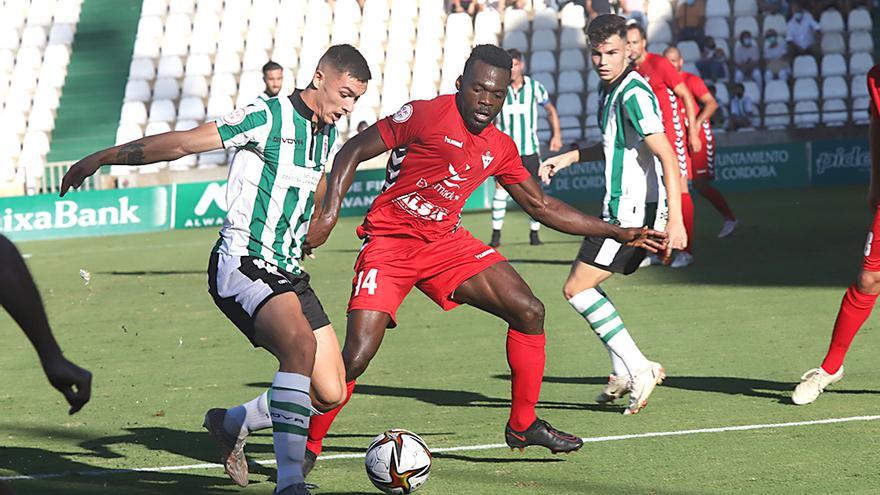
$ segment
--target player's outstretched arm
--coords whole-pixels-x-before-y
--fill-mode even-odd
[[[681,205],[681,190],[680,173],[676,156],[664,133],[657,133],[645,136],[645,142],[649,149],[660,161],[662,166],[664,185],[667,193],[668,217],[666,229],[668,237],[668,243],[665,254],[667,259],[672,255],[672,249],[684,249],[687,245],[687,236],[684,226]]]
[[[513,198],[531,217],[545,225],[556,230],[573,235],[602,237],[611,238],[625,244],[644,248],[651,252],[663,251],[666,247],[666,234],[645,228],[622,228],[590,215],[585,214],[565,203],[551,196],[546,195],[534,179],[530,178],[517,184],[503,185]]]
[[[84,180],[95,173],[104,165],[141,165],[164,161],[174,160],[190,154],[206,152],[224,148],[215,122],[208,122],[193,129],[185,131],[173,131],[146,137],[127,143],[102,150],[94,153],[74,164],[64,176],[59,195],[64,196],[71,187],[78,188]]]
[[[338,218],[341,208],[343,199],[354,179],[357,166],[362,162],[371,159],[388,150],[388,146],[384,142],[379,132],[376,123],[345,143],[336,155],[327,183],[326,190],[320,209],[320,215],[315,215],[310,225],[306,243],[308,249],[313,249],[323,244],[327,239]]]
[[[65,358],[50,329],[40,296],[29,272],[17,249],[6,237],[0,235],[0,306],[6,309],[24,332],[38,353],[44,371],[51,384],[64,395],[70,406],[69,414],[73,414],[81,409],[90,399],[91,385],[91,373],[77,366]]]
[[[575,163],[600,160],[604,159],[604,152],[600,143],[589,147],[571,151],[548,158],[542,162],[538,174],[544,184],[550,184],[553,176],[561,170],[570,166]]]
[[[707,92],[700,97],[700,103],[702,103],[702,109],[696,118],[697,122],[696,123],[698,127],[702,125],[703,122],[709,122],[719,107],[717,100],[711,94]]]

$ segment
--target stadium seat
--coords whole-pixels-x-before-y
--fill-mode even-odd
[[[547,90],[551,95],[557,93],[555,79],[553,74],[549,72],[536,72],[531,75],[532,78],[544,85]]]
[[[582,29],[574,28],[563,28],[560,33],[559,46],[560,49],[578,49],[585,50],[587,46],[586,37],[584,32]]]
[[[809,55],[802,55],[795,58],[793,65],[793,77],[798,78],[814,78],[818,76],[818,67],[815,58]]]
[[[369,24],[385,24],[390,16],[388,4],[386,0],[366,0],[362,12],[362,22],[364,25]]]
[[[726,45],[726,41],[730,36],[730,25],[728,19],[725,17],[711,17],[706,19],[704,30],[705,35],[711,37],[715,38],[716,42],[720,39],[724,39]]]
[[[870,115],[868,109],[871,103],[870,98],[866,96],[856,98],[853,100],[852,117],[855,124],[866,124],[870,122]]]
[[[787,24],[784,16],[780,14],[770,14],[763,17],[762,31],[762,35],[766,35],[767,31],[771,29],[775,30],[783,39],[787,30]]]
[[[177,56],[164,56],[160,58],[156,73],[157,77],[164,77],[179,78],[183,77],[184,67],[181,58]]]
[[[446,36],[448,39],[451,35],[455,39],[459,39],[463,38],[468,40],[473,37],[473,29],[472,18],[466,13],[453,13],[448,16],[446,20]]]
[[[226,115],[230,113],[235,109],[233,101],[231,97],[227,95],[212,94],[209,98],[206,111],[206,116],[209,121]]]
[[[523,52],[528,52],[528,40],[525,33],[522,31],[506,31],[503,37],[502,46],[506,49],[517,49]]]
[[[82,2],[79,0],[61,0],[56,4],[56,9],[54,13],[53,22],[57,24],[77,24],[79,20]]]
[[[848,119],[848,112],[845,101],[842,99],[824,99],[822,106],[821,122],[826,125],[833,126],[839,126],[845,124]]]
[[[120,123],[138,124],[141,125],[146,124],[147,120],[147,110],[145,105],[143,102],[135,101],[129,101],[123,103],[120,116]]]
[[[819,108],[815,100],[810,101],[800,101],[795,104],[794,113],[794,124],[798,127],[804,128],[813,127],[820,122]]]
[[[853,75],[850,86],[851,97],[855,99],[858,98],[869,97],[867,86],[867,79],[865,74],[858,75]]]
[[[559,70],[573,70],[582,71],[587,68],[582,50],[574,49],[561,50],[559,57]]]
[[[847,26],[848,31],[852,32],[857,31],[872,31],[873,25],[871,15],[869,11],[863,8],[850,10],[848,17]]]
[[[249,47],[245,52],[242,59],[242,71],[247,71],[260,70],[265,63],[269,61],[269,57],[267,51],[263,49],[253,49]],[[284,50],[291,52],[295,54],[295,50]],[[286,64],[282,64],[283,67]]]
[[[649,21],[649,25],[656,21],[665,21],[667,22],[673,18],[673,10],[670,2],[663,0],[655,1],[648,2],[647,15]],[[709,11],[707,7],[707,16]],[[723,1],[727,0],[720,0]]]
[[[820,43],[821,50],[823,54],[845,53],[846,49],[844,38],[842,33],[830,33],[822,35]]]
[[[47,43],[47,34],[46,29],[42,26],[27,26],[22,32],[20,46],[29,46],[41,48],[45,47]]]
[[[734,23],[734,28],[733,37],[738,39],[741,33],[745,31],[749,31],[755,39],[760,31],[756,17],[747,16],[745,17],[737,17]]]
[[[155,16],[143,16],[138,20],[137,37],[152,40],[158,42],[162,39],[164,32],[163,17]]]
[[[225,150],[218,150],[210,152],[198,154],[198,168],[213,168],[222,165],[228,165],[228,158]]]
[[[239,73],[242,67],[240,58],[237,52],[227,52],[219,51],[214,62],[214,72],[219,73],[227,72],[228,73]]]
[[[584,7],[573,2],[565,5],[560,12],[560,22],[562,27],[566,27],[580,29],[584,29],[586,26],[586,20],[587,18]]]
[[[554,31],[558,29],[559,23],[556,9],[550,8],[543,8],[535,11],[531,26],[532,31],[545,30],[549,30]]]
[[[706,8],[705,15],[708,17],[721,17],[728,18],[731,14],[731,8],[728,0],[708,0],[706,3]]]
[[[22,141],[22,153],[32,153],[41,156],[45,156],[49,150],[49,138],[45,132],[33,131],[35,132],[26,132]]]
[[[126,84],[124,95],[124,101],[135,101],[148,102],[151,98],[151,92],[149,84],[147,81],[138,79],[130,79]]]
[[[514,31],[528,31],[530,28],[527,11],[524,9],[505,9],[503,21],[505,34]]]
[[[177,118],[181,119],[201,121],[205,120],[205,107],[202,98],[196,97],[185,97],[182,98],[178,109]]]
[[[583,135],[583,127],[579,118],[574,116],[561,116],[560,119],[561,136],[564,143],[571,143],[579,141]]]
[[[733,10],[734,15],[738,17],[749,16],[754,17],[758,15],[758,6],[756,0],[735,0]]]
[[[764,126],[770,129],[782,129],[788,127],[791,122],[790,110],[787,104],[780,102],[776,102],[774,103],[768,103],[764,110]]]
[[[150,136],[159,134],[171,131],[171,125],[167,122],[164,121],[160,122],[149,122],[144,131],[144,136]]]
[[[600,79],[598,75],[595,71],[589,71],[587,78],[587,89],[592,93],[590,94],[595,94],[599,89],[601,83]]]
[[[821,29],[822,34],[846,31],[845,30],[843,18],[839,11],[835,9],[830,9],[824,11],[820,17],[819,22]]]
[[[487,9],[477,14],[475,18],[474,32],[478,36],[484,33],[490,34],[497,37],[502,31],[502,22],[500,14],[493,9]]]
[[[873,39],[871,33],[862,31],[851,32],[849,36],[849,53],[873,53]]]
[[[594,91],[589,93],[586,98],[586,114],[589,119],[598,116],[599,109],[600,103],[599,97],[599,93]],[[598,121],[594,119],[593,122],[598,124]]]
[[[648,24],[647,31],[648,41],[653,44],[662,44],[667,45],[673,42],[673,34],[669,23],[665,22],[656,22]]]
[[[807,78],[800,78],[795,80],[793,91],[793,100],[797,102],[806,101],[817,101],[819,98],[819,88],[815,78],[809,77]]]
[[[749,97],[756,104],[762,102],[762,93],[760,88],[756,82],[752,81],[744,81],[743,83],[745,91],[745,95]]]
[[[583,112],[583,104],[580,95],[576,93],[560,93],[556,101],[556,105],[560,116],[569,116],[580,117]]]
[[[690,62],[695,62],[699,59],[701,55],[699,45],[694,41],[682,41],[677,44],[677,47],[680,52],[681,56],[685,61]]]
[[[540,71],[557,72],[556,60],[553,52],[544,50],[545,51],[536,51],[532,53],[528,68],[529,71],[542,72]]]
[[[154,84],[153,91],[153,99],[177,99],[180,94],[180,88],[178,80],[173,78],[158,78]]]
[[[532,51],[546,50],[553,51],[557,51],[557,41],[555,32],[551,30],[537,30],[532,33],[530,46]]]
[[[577,71],[564,71],[559,74],[557,91],[561,93],[582,93],[584,90],[584,79],[582,74]]]
[[[175,109],[173,101],[169,99],[162,100],[154,99],[150,105],[149,114],[149,122],[170,122],[175,120]]]
[[[821,73],[823,77],[834,76],[845,76],[847,73],[847,66],[843,55],[837,54],[829,54],[824,56],[823,57],[821,63]]]
[[[192,76],[208,76],[213,73],[213,69],[210,56],[203,54],[193,54],[188,57],[185,68],[185,73],[187,77]]]
[[[183,14],[193,14],[195,11],[195,0],[170,0],[169,7],[169,13],[176,14],[174,13]]]
[[[199,124],[199,122],[192,120],[179,120],[175,123],[174,130],[177,131],[183,131],[190,130],[196,128]]]
[[[238,84],[235,75],[227,73],[217,73],[211,78],[210,89],[210,96],[217,95],[234,96],[238,90]]]
[[[849,97],[848,90],[848,86],[844,78],[840,76],[831,76],[823,79],[822,86],[822,99],[845,99]]]
[[[42,83],[38,83],[37,87],[34,94],[34,106],[32,111],[36,111],[38,108],[57,109],[60,103],[60,98],[59,91],[55,88],[48,84]]]
[[[143,37],[137,37],[134,44],[133,55],[135,57],[140,57],[153,59],[154,58],[158,58],[160,54],[160,49],[161,45],[155,40]]]
[[[771,80],[766,83],[764,90],[764,96],[763,101],[768,104],[779,103],[788,103],[791,98],[789,87],[786,81],[778,80]]]
[[[29,131],[51,132],[54,128],[55,124],[55,116],[51,108],[47,107],[36,107],[31,109],[30,113],[28,116],[28,123],[27,127]]]
[[[4,49],[15,50],[19,47],[20,41],[20,37],[18,31],[13,29],[0,29],[0,49]]]
[[[39,69],[42,64],[43,54],[43,49],[36,47],[29,47],[23,46],[18,49],[16,57],[16,67],[20,68]]]

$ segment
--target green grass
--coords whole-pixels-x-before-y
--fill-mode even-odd
[[[521,213],[509,213],[502,249],[547,306],[548,360],[539,413],[559,428],[589,437],[767,423],[776,423],[877,414],[880,391],[874,382],[880,337],[873,318],[857,337],[847,360],[847,377],[812,405],[799,408],[788,403],[789,392],[803,371],[820,363],[841,296],[858,269],[868,216],[861,189],[847,188],[729,196],[743,226],[730,240],[714,239],[720,220],[705,201],[698,200],[697,265],[678,271],[653,267],[603,284],[644,352],[665,364],[670,376],[642,415],[623,417],[619,407],[601,408],[591,402],[609,373],[608,357],[597,338],[561,297],[561,287],[579,240],[544,229],[545,247],[528,247],[526,219]],[[206,291],[206,256],[217,234],[212,229],[157,234],[21,244],[42,291],[52,324],[68,356],[95,373],[93,400],[80,414],[68,417],[61,396],[49,387],[25,338],[6,315],[0,315],[0,334],[5,342],[0,357],[0,476],[193,464],[216,461],[213,444],[200,427],[206,408],[235,405],[260,393],[275,371],[271,356],[251,346],[213,305]],[[582,494],[875,493],[880,480],[875,461],[880,420],[839,424],[590,443],[579,453],[554,457],[534,448],[523,455],[500,449],[437,454],[430,480],[420,494]],[[433,448],[502,443],[509,398],[503,322],[467,307],[445,314],[416,291],[399,310],[400,327],[391,332],[326,442],[326,454],[362,452],[373,436],[392,426],[417,431]],[[176,472],[110,474],[12,482],[18,494],[219,494],[240,492],[217,468]],[[307,268],[340,336],[357,243],[352,231],[358,219],[345,219]],[[320,461],[311,478],[325,494],[374,493],[358,459]],[[274,468],[256,468],[245,494],[271,494]],[[271,434],[258,434],[247,446],[252,459],[272,459]],[[467,215],[464,222],[478,237],[489,234],[489,214]],[[93,273],[88,287],[77,275],[81,267]]]

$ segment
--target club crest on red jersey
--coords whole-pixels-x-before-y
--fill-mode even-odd
[[[402,106],[392,117],[392,120],[397,123],[400,124],[404,123],[409,120],[413,113],[413,109],[412,105],[407,103]]]
[[[494,159],[494,156],[491,155],[490,151],[486,151],[483,155],[481,155],[483,166],[485,170],[491,163]]]

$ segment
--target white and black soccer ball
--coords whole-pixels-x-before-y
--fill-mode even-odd
[[[375,437],[367,450],[365,460],[366,471],[369,479],[382,492],[395,495],[412,493],[424,484],[428,479],[432,461],[432,456],[425,442],[417,435],[409,431],[401,429],[392,429]]]

